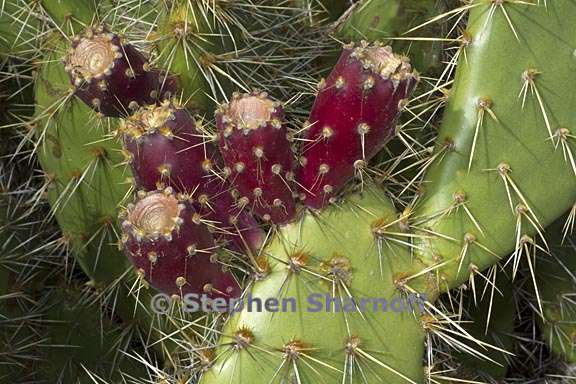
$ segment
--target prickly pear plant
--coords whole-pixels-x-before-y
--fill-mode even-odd
[[[574,29],[566,19],[558,20],[557,14],[575,14],[574,5],[569,2],[535,5],[512,2],[477,2],[456,11],[470,10],[467,33],[463,36],[458,70],[443,119],[435,152],[428,161],[424,193],[400,219],[383,220],[375,237],[369,239],[370,248],[378,249],[377,243],[413,238],[413,259],[404,272],[395,268],[402,264],[393,259],[396,252],[381,251],[382,266],[388,267],[382,284],[389,284],[389,299],[404,292],[427,293],[430,312],[421,318],[419,332],[440,332],[437,322],[446,322],[445,316],[435,311],[431,303],[440,292],[481,275],[483,270],[513,251],[512,261],[515,266],[527,250],[538,245],[543,228],[574,203],[576,191],[567,135],[557,135],[559,128],[575,121],[570,111],[571,96],[547,91],[562,89],[573,63],[573,48],[565,42]],[[358,352],[344,344],[329,346],[311,336],[328,327],[326,320],[316,324],[318,332],[311,332],[312,318],[299,323],[286,314],[267,319],[267,314],[252,314],[244,312],[224,329],[224,337],[232,337],[236,344],[224,341],[222,354],[212,372],[202,382],[214,382],[216,372],[227,381],[240,382],[261,369],[257,359],[250,359],[252,344],[256,350],[266,349],[277,360],[266,381],[310,381],[310,375],[318,375],[317,381],[335,374],[339,381],[360,382],[367,373],[347,363],[358,359]],[[401,348],[394,348],[393,357],[376,357],[369,353],[362,356],[377,365],[371,370],[393,382],[422,382],[425,373],[407,368]],[[252,289],[261,297],[282,297],[284,285],[268,283],[265,278]],[[373,268],[368,274],[356,273],[344,292],[356,298],[355,285],[367,280],[376,285],[379,277]],[[280,246],[267,249],[273,259],[285,260],[286,270],[290,270],[290,247]],[[316,224],[329,234],[343,219],[330,220],[328,212]],[[491,78],[486,71],[488,64],[508,59],[506,67]],[[334,340],[345,340],[362,331],[350,326],[341,333],[333,332]],[[384,351],[386,344],[374,337],[368,337],[369,351]],[[317,246],[318,238],[308,241],[309,229],[298,236],[310,246]],[[328,252],[339,254],[351,261],[350,250],[341,247]],[[243,339],[247,325],[263,322],[265,327],[251,327],[249,342]],[[310,255],[329,264],[330,257],[319,251]],[[336,241],[325,240],[321,250],[330,250]],[[349,261],[348,270],[362,269],[362,265]],[[292,348],[287,340],[297,340],[299,348]],[[402,230],[390,229],[396,223],[402,223]],[[534,18],[544,29],[534,28]],[[371,321],[366,321],[363,329],[370,329]],[[515,46],[513,60],[509,46]],[[414,359],[414,367],[420,359],[419,353]],[[554,183],[554,192],[545,188]],[[551,198],[555,201],[553,209],[548,202]],[[337,359],[331,362],[325,354]],[[561,144],[564,152],[555,149]],[[388,330],[399,329],[392,324]],[[558,57],[552,63],[548,57]],[[564,55],[558,55],[559,46]]]
[[[471,0],[466,2],[373,0],[356,1],[292,1],[206,0],[77,2],[70,0],[6,0],[0,6],[0,61],[11,68],[0,73],[0,85],[16,71],[27,86],[21,87],[22,106],[2,113],[3,132],[20,142],[2,148],[2,157],[42,168],[16,189],[28,191],[21,220],[49,243],[17,257],[17,262],[53,266],[26,278],[10,263],[0,263],[0,288],[7,292],[12,281],[29,283],[24,296],[36,304],[29,312],[43,320],[36,334],[64,347],[26,365],[43,381],[243,383],[444,383],[506,380],[506,373],[519,367],[507,350],[516,348],[511,337],[495,337],[501,329],[508,336],[520,322],[528,330],[542,317],[543,337],[554,351],[572,360],[570,312],[555,300],[571,293],[572,285],[542,283],[539,254],[555,253],[545,228],[574,205],[576,194],[574,151],[574,45],[576,6],[572,1]],[[233,299],[237,306],[231,313],[188,314],[188,293],[206,294],[209,301]],[[21,314],[29,308],[17,301],[19,309],[8,314],[11,329],[25,329],[12,340],[26,340],[35,325]],[[533,298],[529,317],[515,321],[511,302],[518,291]],[[163,315],[148,304],[157,289],[172,299]],[[22,355],[11,350],[8,378],[14,382]],[[571,267],[556,256],[548,265],[571,275]],[[511,287],[495,276],[508,272],[520,287]],[[11,236],[2,251],[19,250]],[[570,213],[565,226],[565,240],[576,215]],[[542,367],[530,380],[550,374]],[[55,219],[62,232],[51,233]],[[51,213],[41,215],[46,200]]]
[[[134,281],[139,282],[138,276],[130,268],[130,264],[118,248],[119,232],[117,221],[119,207],[131,191],[132,177],[125,169],[121,146],[115,139],[118,119],[104,117],[92,109],[96,106],[92,99],[83,102],[79,96],[88,84],[85,77],[78,83],[65,70],[103,71],[99,85],[92,81],[99,75],[95,72],[89,83],[98,87],[98,108],[104,106],[117,112],[120,105],[129,107],[133,100],[143,95],[124,93],[129,98],[120,100],[116,104],[108,97],[107,90],[121,90],[121,85],[114,85],[113,70],[110,78],[106,72],[123,66],[123,57],[113,57],[110,62],[108,47],[114,56],[117,52],[110,47],[109,35],[105,35],[84,53],[70,52],[72,45],[84,43],[83,36],[75,43],[73,38],[52,31],[42,42],[48,52],[45,61],[37,69],[35,81],[36,112],[34,118],[24,124],[28,130],[26,140],[33,142],[32,152],[36,154],[42,168],[45,184],[40,190],[50,203],[52,210],[45,220],[57,219],[62,231],[60,240],[64,247],[72,249],[74,257],[70,264],[78,264],[87,277],[87,284],[96,289],[103,305],[110,308],[113,315],[119,315],[125,322],[133,321],[147,333],[154,333],[163,326],[148,310],[138,303],[150,294],[147,290],[139,291],[139,283],[133,288]],[[131,79],[130,86],[148,92],[149,79],[144,75]],[[62,63],[71,60],[68,55],[79,54],[74,65]],[[125,69],[116,74],[121,78],[130,78]],[[160,351],[165,347],[165,343],[158,343],[155,348]],[[93,20],[95,14],[81,16]],[[83,29],[74,29],[74,33],[80,33]],[[139,296],[130,294],[133,289]],[[79,12],[84,8],[80,7],[75,10]],[[141,54],[132,53],[136,58]],[[140,81],[145,82],[135,86]]]
[[[266,381],[285,382],[299,380],[303,382],[352,382],[361,371],[368,383],[381,379],[390,382],[422,382],[424,375],[420,358],[423,354],[425,332],[419,320],[421,310],[416,297],[398,297],[398,303],[389,303],[400,308],[414,306],[400,313],[386,312],[384,308],[372,310],[372,305],[381,306],[383,302],[363,303],[371,308],[365,312],[344,310],[343,305],[354,306],[353,301],[361,297],[392,298],[397,290],[392,282],[402,273],[415,274],[418,267],[410,262],[410,256],[401,245],[390,244],[391,254],[381,255],[374,243],[380,230],[397,231],[397,226],[386,227],[396,221],[394,209],[382,196],[382,191],[376,186],[367,188],[363,195],[352,198],[341,207],[328,209],[322,216],[322,225],[312,216],[308,216],[300,222],[283,227],[283,236],[276,239],[265,251],[270,255],[264,278],[255,285],[251,292],[252,296],[276,302],[278,313],[243,312],[234,316],[223,331],[222,346],[214,365],[203,379],[203,383],[216,383],[224,378],[233,382],[262,382],[262,376]],[[412,345],[389,356],[385,352],[394,349],[394,345]],[[341,313],[333,313],[325,308],[340,305]],[[429,290],[425,280],[419,286],[423,292]],[[329,304],[331,295],[335,298],[334,303],[341,299],[341,304]],[[309,298],[311,293],[318,295],[311,304]],[[363,275],[373,277],[364,280]],[[291,309],[289,301],[295,301]]]
[[[116,254],[114,221],[117,214],[117,205],[125,196],[130,186],[130,182],[122,168],[114,165],[123,162],[122,155],[111,139],[105,138],[111,134],[112,122],[96,118],[91,109],[73,96],[68,77],[60,63],[52,62],[40,69],[36,87],[37,117],[32,131],[39,141],[38,156],[45,173],[47,194],[52,206],[53,214],[60,223],[65,238],[79,253],[78,261],[95,282],[111,282],[118,278],[127,265],[123,257],[103,257]],[[91,190],[97,190],[101,192],[95,195]],[[75,128],[84,127],[80,132]],[[93,126],[85,126],[91,122]]]

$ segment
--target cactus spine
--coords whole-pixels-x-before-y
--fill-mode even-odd
[[[568,362],[572,363],[576,362],[576,309],[572,300],[576,287],[576,279],[574,275],[576,268],[576,235],[562,233],[566,217],[563,217],[550,226],[547,237],[550,247],[549,253],[539,252],[537,261],[536,275],[538,294],[533,297],[536,307],[540,299],[543,311],[542,315],[539,319],[542,332],[547,344],[554,353],[563,357]]]

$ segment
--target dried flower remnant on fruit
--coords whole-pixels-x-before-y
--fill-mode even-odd
[[[130,212],[129,220],[133,223],[136,229],[140,231],[146,236],[151,236],[156,234],[171,233],[175,228],[179,215],[180,210],[178,201],[172,194],[163,194],[159,193],[149,195],[139,201]]]
[[[189,112],[175,101],[166,100],[159,105],[153,105],[141,108],[121,123],[119,131],[122,135],[125,151],[129,154],[128,158],[138,188],[149,190],[169,186],[179,193],[189,195],[198,205],[199,215],[210,221],[216,243],[224,243],[227,248],[245,254],[247,246],[251,251],[259,250],[263,237],[254,218],[245,210],[238,206],[230,193],[232,189],[227,180],[220,173],[220,159],[216,146]]]
[[[266,124],[270,119],[275,107],[273,101],[269,99],[259,97],[255,95],[233,99],[229,106],[229,114],[235,124],[241,129],[257,129]]]
[[[284,111],[280,104],[270,99],[266,93],[254,92],[250,94],[234,94],[230,103],[221,106],[216,113],[220,149],[226,165],[230,171],[229,179],[239,193],[239,199],[244,207],[248,207],[263,220],[282,225],[292,220],[296,213],[294,198],[295,189],[293,183],[294,156],[288,136],[288,132],[284,122]]]
[[[110,34],[101,34],[89,39],[81,39],[74,49],[69,58],[69,63],[75,76],[75,84],[79,86],[82,79],[87,80],[94,78],[99,79],[110,73],[114,65],[114,61],[123,57],[119,47],[112,42],[114,36]]]
[[[188,293],[207,294],[211,297],[236,297],[240,295],[240,288],[233,275],[219,264],[215,255],[218,250],[211,232],[202,220],[195,220],[197,212],[190,200],[179,198],[170,187],[166,189],[139,193],[135,204],[130,204],[120,217],[123,233],[123,248],[126,255],[144,279],[157,289],[167,294],[180,296]],[[211,287],[207,292],[206,287]]]
[[[102,26],[88,27],[83,34],[74,37],[65,60],[65,69],[68,73],[75,90],[75,94],[87,105],[105,116],[116,117],[128,115],[139,106],[153,104],[160,100],[168,97],[176,92],[177,88],[176,80],[162,71],[151,69],[146,59],[140,51],[132,45],[124,42],[119,35],[112,33]]]

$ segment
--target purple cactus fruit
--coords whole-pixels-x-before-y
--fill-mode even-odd
[[[197,196],[197,201],[200,208],[200,212],[211,224],[218,242],[225,248],[242,254],[248,252],[258,254],[265,240],[265,233],[249,211],[235,201],[231,193],[231,188],[227,180],[222,180],[214,178],[200,187]]]
[[[224,177],[220,175],[219,164],[221,160],[210,135],[198,129],[195,121],[186,110],[173,102],[166,100],[160,104],[143,107],[122,122],[119,131],[123,134],[124,148],[129,159],[138,188],[152,190],[169,186],[179,193],[186,194],[194,198],[200,213],[210,223],[217,241],[225,241],[227,247],[242,253],[248,249],[252,251],[258,250],[263,240],[263,234],[256,221],[247,212],[237,205],[231,194],[231,189]]]
[[[146,59],[134,46],[124,43],[121,37],[108,31],[104,27],[100,26],[95,28],[90,27],[80,36],[75,37],[71,47],[65,59],[65,69],[68,73],[75,88],[75,93],[84,103],[105,116],[116,117],[128,115],[139,106],[151,104],[163,99],[176,92],[177,87],[175,78],[157,70],[151,70]]]
[[[123,135],[124,147],[128,152],[135,179],[139,188],[153,190],[162,185],[172,187],[178,192],[191,194],[196,192],[200,186],[208,182],[215,177],[214,164],[215,150],[210,142],[211,138],[197,130],[195,121],[186,110],[167,100],[158,105],[151,105],[141,108],[121,123],[120,131]]]
[[[364,42],[360,45],[346,45],[339,60],[327,79],[320,82],[319,91],[309,118],[309,127],[305,134],[301,160],[301,168],[297,176],[297,181],[304,191],[304,202],[309,208],[320,209],[333,200],[334,196],[355,173],[362,170],[370,159],[381,150],[384,145],[395,133],[397,119],[418,80],[418,74],[412,70],[409,59],[394,54],[391,48],[377,43],[370,45]]]
[[[294,199],[293,176],[294,157],[284,121],[283,107],[271,100],[265,93],[255,93],[242,95],[234,94],[230,103],[220,106],[216,114],[216,119],[219,136],[219,145],[226,165],[230,170],[230,180],[238,191],[240,204],[250,207],[254,213],[264,220],[277,224],[283,224],[292,220],[296,214],[296,207]]]
[[[211,233],[202,221],[190,201],[176,195],[170,187],[161,191],[141,192],[135,204],[130,204],[120,216],[123,233],[122,241],[125,253],[140,274],[154,287],[164,293],[172,295],[184,295],[189,293],[206,294],[212,298],[222,297],[227,298],[240,296],[241,289],[231,272],[224,270],[217,260],[216,247]]]

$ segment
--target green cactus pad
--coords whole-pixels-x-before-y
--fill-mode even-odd
[[[40,0],[43,10],[50,16],[52,22],[57,29],[71,36],[75,35],[84,29],[83,28],[97,22],[96,15],[97,6],[102,1],[90,0],[85,0],[81,1],[73,0]]]
[[[543,246],[539,233],[576,201],[576,171],[563,150],[575,151],[573,139],[559,135],[561,128],[576,129],[576,115],[573,111],[576,95],[572,90],[576,86],[574,46],[576,3],[569,1],[559,1],[528,5],[513,1],[480,1],[472,3],[468,29],[464,39],[457,74],[438,139],[434,160],[423,185],[426,194],[418,204],[413,217],[416,224],[428,237],[419,248],[418,257],[429,265],[444,265],[436,270],[439,277],[456,286],[516,249],[514,257],[517,261],[528,243],[535,242]]]
[[[308,215],[300,222],[284,227],[281,234],[265,251],[269,270],[249,291],[253,298],[276,299],[289,310],[285,313],[243,311],[233,316],[223,331],[223,344],[216,353],[218,357],[215,364],[200,383],[207,384],[219,382],[236,383],[279,383],[283,382],[322,383],[354,383],[383,381],[398,383],[420,383],[423,379],[422,361],[424,330],[420,322],[420,314],[407,310],[398,314],[389,307],[388,311],[376,310],[369,305],[365,312],[326,312],[326,300],[311,296],[335,293],[334,297],[355,298],[358,304],[362,299],[385,298],[392,305],[393,299],[402,300],[402,290],[394,283],[414,273],[417,268],[404,248],[392,241],[376,240],[375,233],[386,225],[395,222],[394,209],[382,198],[382,190],[369,188],[362,196],[354,196],[338,208],[328,209],[319,216]],[[295,299],[294,309],[281,300]],[[311,312],[318,309],[317,299],[323,301],[324,307],[318,312]],[[386,229],[392,233],[396,229],[391,226]]]
[[[34,9],[34,5],[24,0],[7,0],[0,3],[0,60],[4,60],[4,56],[29,57],[35,53],[34,47],[37,42],[36,39],[39,33],[40,21],[30,14],[32,9]]]
[[[37,112],[37,125],[34,129],[38,140],[37,152],[48,181],[48,195],[54,214],[60,225],[64,234],[76,251],[79,262],[88,275],[95,280],[109,282],[117,278],[119,273],[127,268],[128,263],[117,248],[114,232],[118,206],[127,195],[130,185],[128,178],[130,174],[122,163],[124,161],[120,145],[110,135],[117,125],[115,120],[98,118],[93,111],[72,95],[69,78],[58,59],[57,51],[53,60],[46,64],[40,69],[36,84]]]
[[[169,72],[177,76],[182,93],[182,99],[190,109],[206,113],[211,109],[221,93],[213,64],[217,54],[222,53],[226,44],[221,41],[229,41],[229,37],[221,34],[219,29],[216,14],[219,10],[197,3],[178,0],[163,9],[160,16],[159,28],[158,57],[157,62]]]

